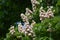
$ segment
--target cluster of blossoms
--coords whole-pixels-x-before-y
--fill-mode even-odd
[[[39,11],[40,13],[40,15],[39,16],[41,21],[45,19],[45,18],[49,18],[54,17],[54,12],[53,14],[52,8],[48,8],[47,12],[45,12],[45,11],[42,6]]]
[[[35,35],[32,29],[31,25],[27,24],[26,23],[25,35],[32,36],[34,36]]]
[[[18,25],[18,30],[20,33],[24,33],[25,35],[26,36],[33,37],[33,40],[35,38],[35,34],[33,30],[32,29],[31,25],[28,23],[25,24],[25,28],[23,30],[23,27],[21,23],[19,24]],[[33,22],[32,24],[34,24]]]
[[[35,35],[32,29],[34,24],[36,23],[33,19],[31,25],[29,23],[25,23],[25,28],[23,30],[23,26],[20,22],[18,25],[18,32],[20,33],[24,33],[24,34],[29,36],[34,37]],[[11,26],[9,30],[10,30],[10,34],[13,35],[14,35],[15,32],[14,27],[15,26]]]
[[[28,20],[27,16],[22,13],[21,12],[21,17],[23,21],[23,22],[27,22]]]
[[[28,8],[26,8],[25,17],[26,15],[28,19],[32,19],[31,13],[32,15],[33,12]]]
[[[29,8],[26,8],[26,10],[25,15],[28,16],[33,13]]]
[[[22,28],[22,24],[20,22],[18,25],[18,30],[19,32],[23,32],[24,30]]]
[[[25,14],[21,13],[21,17],[24,23],[24,27],[25,27],[23,30],[23,26],[20,22],[18,25],[18,31],[22,33],[25,33],[25,35],[32,36],[34,36],[35,35],[32,29],[35,23],[36,23],[33,19],[31,25],[29,22],[29,18],[27,17],[31,16],[29,15],[33,13],[30,9],[26,8],[26,10]]]
[[[11,26],[9,30],[10,30],[10,34],[13,35],[15,33],[14,26]]]
[[[25,14],[21,13],[21,17],[24,22],[26,22],[30,19],[32,19],[31,13],[32,15],[33,12],[28,8],[26,8],[26,10]]]
[[[35,12],[36,9],[38,4],[41,4],[36,0],[31,0],[33,12]]]
[[[18,31],[22,33],[25,33],[25,35],[32,36],[34,36],[35,35],[32,29],[32,25],[36,22],[32,23],[31,26],[29,23],[25,23],[25,28],[23,30],[23,27],[21,23],[19,24],[18,25]]]

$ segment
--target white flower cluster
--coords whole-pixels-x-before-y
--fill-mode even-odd
[[[31,25],[29,24],[29,20],[27,20],[23,22],[25,23],[25,27],[27,28],[23,29],[21,28],[21,24],[19,24],[20,25],[20,28],[19,29],[21,28],[22,30],[21,32],[24,32],[25,33],[25,35],[32,36],[34,32],[33,32],[32,28],[33,28],[33,26],[36,22],[33,19]],[[24,20],[24,19],[22,18]],[[27,17],[27,16],[26,16]],[[26,19],[26,18],[25,19]],[[27,18],[28,19],[28,18]],[[18,27],[19,27],[19,26]]]
[[[31,0],[33,12],[35,12],[36,8],[37,5],[40,4],[37,0]]]
[[[33,32],[34,33],[30,25],[28,24],[26,24],[25,35],[32,36],[33,36]]]
[[[26,8],[26,10],[25,15],[26,15],[28,19],[32,19],[31,13],[32,15],[33,12],[28,8]]]
[[[18,30],[19,32],[23,32],[22,26],[20,22],[18,25]]]
[[[14,26],[11,26],[9,30],[10,30],[10,34],[13,35],[15,33]]]
[[[21,13],[21,17],[24,22],[28,22],[29,19],[33,19],[32,18],[31,14],[34,13],[28,8],[26,8],[26,10],[25,14]]]
[[[33,13],[29,8],[26,8],[26,10],[25,15],[28,16]]]
[[[45,9],[44,11],[42,6],[39,11],[41,13],[39,14],[40,20],[46,19],[45,18]]]
[[[30,25],[28,16],[31,16],[29,15],[33,13],[30,9],[26,8],[26,10],[25,14],[21,13],[21,17],[23,21],[25,26],[24,25],[25,28],[23,30],[23,27],[21,23],[19,24],[18,25],[18,31],[22,33],[25,33],[25,35],[32,36],[33,36],[34,33],[32,29],[35,23],[36,23],[33,19],[31,24]]]
[[[47,18],[54,17],[53,10],[52,12],[51,8],[49,8],[46,14],[46,16]]]
[[[27,22],[28,20],[27,16],[22,13],[21,12],[21,17],[24,22]]]
[[[54,17],[54,14],[52,10],[52,6],[50,9],[49,7],[46,13],[45,11],[42,6],[39,11],[40,13],[39,18],[40,16],[40,20],[44,20],[45,18],[49,18]]]
[[[25,33],[25,35],[32,36],[34,36],[35,35],[32,29],[34,24],[36,23],[33,19],[31,25],[27,22],[25,22],[25,28],[23,30],[23,26],[20,22],[18,25],[18,32],[23,33]],[[15,26],[11,26],[9,30],[10,30],[10,34],[13,35],[14,35],[15,32],[14,27]]]
[[[33,36],[34,33],[30,24],[29,23],[25,23],[25,28],[23,30],[22,25],[21,23],[19,24],[18,25],[18,31],[22,33],[25,33],[25,35],[32,36]]]

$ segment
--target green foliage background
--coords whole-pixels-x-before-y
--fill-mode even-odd
[[[6,35],[7,32],[10,32],[8,30],[10,26],[10,25],[14,25],[15,22],[21,21],[21,18],[20,18],[20,13],[22,13],[23,12],[24,13],[25,12],[25,9],[27,6],[29,8],[32,10],[32,6],[30,0],[0,0],[0,40],[3,40],[5,36],[6,37],[5,35]],[[55,39],[55,40],[59,40],[60,38],[59,38],[60,37],[60,0],[51,0],[49,1],[49,0],[44,0],[42,2],[40,0],[38,0],[41,4],[40,6],[42,5],[46,9],[46,7],[47,7],[48,3],[50,3],[50,5],[53,5],[54,7],[53,9],[57,10],[55,11],[55,14],[54,13],[55,17],[54,18],[50,20],[50,19],[46,19],[46,20],[45,19],[43,23],[40,23],[39,18],[38,16],[40,15],[36,13],[39,13],[37,11],[35,13],[33,16],[35,17],[33,18],[38,23],[34,26],[35,28],[32,29],[34,30],[37,36],[36,39],[40,40],[41,39],[41,40],[44,40],[45,39],[48,40],[49,33],[48,32],[46,32],[46,28],[45,27],[49,26],[47,25],[49,22],[52,23],[52,27],[54,28],[55,32],[52,32],[52,37],[51,40]],[[29,38],[28,37],[24,37],[24,40],[28,40]],[[9,33],[7,35],[10,36]],[[19,34],[16,34],[16,36]],[[8,38],[7,40],[10,39]],[[35,28],[37,28],[36,30]],[[38,10],[38,9],[37,9]],[[38,17],[38,18],[37,18]],[[38,20],[38,21],[37,20]],[[38,30],[37,30],[38,29]],[[48,34],[48,35],[47,34]],[[41,37],[41,38],[40,37]],[[40,38],[40,39],[39,38]]]

